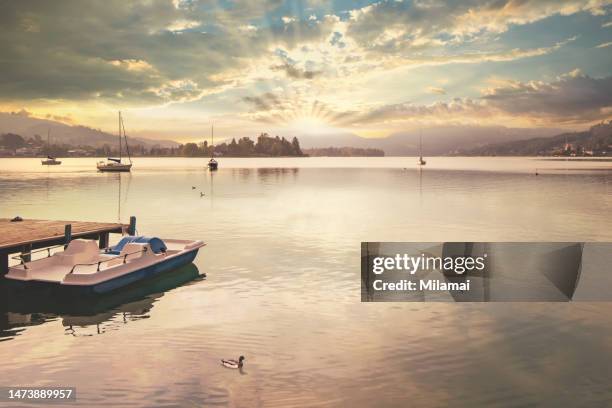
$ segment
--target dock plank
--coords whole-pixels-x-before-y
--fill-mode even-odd
[[[4,219],[0,218],[0,250],[18,247],[24,245],[40,243],[56,240],[64,236],[65,225],[71,224],[72,232],[72,238],[76,238],[106,233],[118,233],[127,230],[128,226],[120,223],[110,223],[79,221],[44,220],[36,219],[25,219],[20,222],[12,222],[8,219]]]

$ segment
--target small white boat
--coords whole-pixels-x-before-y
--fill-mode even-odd
[[[218,162],[215,160],[214,155],[214,129],[212,124],[211,126],[211,158],[208,163],[208,167],[210,171],[214,171],[218,170]]]
[[[28,262],[24,261],[23,256],[19,257],[21,264],[10,267],[5,277],[10,285],[26,288],[48,287],[58,289],[74,294],[99,294],[109,292],[143,279],[176,269],[193,261],[199,249],[206,245],[200,240],[179,240],[129,236],[123,238],[116,246],[100,250],[95,240],[76,239],[70,242],[65,250],[51,255],[49,250],[47,257]]]
[[[98,161],[97,166],[98,171],[105,172],[127,172],[131,171],[132,163],[124,125],[122,117],[119,111],[119,158],[107,158],[107,161]],[[128,157],[129,163],[122,163],[122,135],[125,140],[125,144],[126,150]]]
[[[208,163],[208,166],[209,170],[214,171],[218,169],[218,162],[213,158],[212,157]]]
[[[44,165],[60,165],[62,162],[53,157],[49,156],[47,156],[47,159],[45,159],[41,160],[41,164]]]
[[[422,166],[426,165],[426,161],[423,159],[422,146],[422,129],[420,132],[420,138],[419,151],[420,155],[418,160],[417,163],[418,166]]]
[[[62,162],[51,156],[47,154],[47,159],[45,159],[41,160],[41,164],[44,165],[60,165]],[[47,145],[47,150],[48,154],[50,154],[50,130],[48,130]]]
[[[102,172],[129,172],[131,169],[133,163],[121,163],[120,159],[108,158],[106,162],[102,161],[97,163],[97,169]]]

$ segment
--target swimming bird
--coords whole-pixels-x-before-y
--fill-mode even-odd
[[[238,360],[239,361],[237,361],[233,359],[222,359],[221,362],[224,367],[233,369],[237,369],[243,367],[243,362],[246,358],[244,356],[240,356]]]
[[[197,188],[194,186],[192,186],[192,190],[195,190]]]
[[[538,169],[535,170],[535,175],[538,176],[539,174]]]
[[[205,193],[201,192],[200,193],[200,197],[206,196],[205,195]]]

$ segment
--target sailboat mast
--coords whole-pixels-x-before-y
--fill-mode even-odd
[[[211,159],[215,158],[214,157],[214,124],[211,124]]]
[[[121,135],[122,137],[121,130],[122,126],[121,122],[122,122],[121,116],[121,112],[119,110],[118,116],[119,134],[119,156],[120,162],[122,157],[121,146]]]
[[[420,145],[419,150],[421,161],[422,159],[422,129],[420,129]]]
[[[126,150],[130,164],[132,163],[131,158],[131,156],[127,139],[127,135],[125,129],[124,123],[122,119],[121,120],[121,124],[123,132],[123,134],[126,146]]]

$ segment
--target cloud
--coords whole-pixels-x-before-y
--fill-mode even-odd
[[[335,25],[340,19],[333,15],[328,15],[323,18],[315,20],[310,19],[300,20],[293,18],[289,19],[285,18],[280,24],[271,24],[268,30],[270,37],[266,40],[272,44],[282,45],[289,48],[294,48],[306,43],[315,42],[319,42],[330,35]]]
[[[301,69],[294,66],[288,63],[284,63],[284,64],[272,66],[271,69],[278,71],[284,71],[289,78],[296,79],[312,79],[316,76],[320,75],[323,72],[319,71],[310,71]]]
[[[563,122],[583,122],[603,119],[611,115],[612,101],[612,77],[598,78],[593,78],[583,74],[579,71],[575,70],[558,78],[553,82],[533,81],[527,82],[509,81],[503,86],[486,90],[482,98],[488,106],[512,115],[523,115]]]
[[[409,68],[453,64],[501,63],[551,54],[577,38],[545,43],[498,39],[500,33],[553,16],[580,13],[599,16],[610,11],[611,0],[470,0],[458,1],[424,0],[405,1],[383,0],[343,13],[324,3],[305,9],[287,7],[287,0],[151,0],[91,2],[53,1],[0,2],[0,46],[4,57],[0,69],[0,104],[15,109],[24,105],[41,112],[40,106],[51,107],[54,114],[65,115],[75,109],[93,116],[93,108],[109,107],[165,106],[176,102],[171,114],[177,114],[183,103],[236,117],[265,121],[286,121],[295,116],[315,116],[337,126],[354,126],[365,123],[399,122],[416,116],[481,118],[487,115],[522,115],[529,118],[539,115],[554,120],[579,120],[582,114],[587,120],[601,116],[605,99],[595,88],[605,89],[609,82],[580,74],[564,76],[549,82],[506,82],[488,90],[480,97],[447,99],[445,87],[450,85],[426,77],[420,86],[405,89],[404,101],[426,91],[446,100],[427,105],[397,102],[397,92],[422,73]],[[453,94],[460,89],[476,89],[481,78],[473,78],[461,88],[453,84]],[[534,71],[527,61],[516,68],[521,78]],[[587,52],[605,53],[611,43],[602,43]],[[549,111],[535,101],[547,99],[552,94]],[[389,89],[387,75],[397,79],[396,89]],[[578,42],[563,50],[568,55],[581,46]],[[554,72],[560,68],[545,66],[537,72]],[[582,91],[595,99],[578,98]],[[563,109],[565,105],[574,107],[575,114]],[[523,103],[533,109],[520,112]],[[560,54],[559,65],[569,57]],[[187,118],[194,110],[181,111]],[[570,103],[573,97],[582,103]],[[543,58],[536,62],[551,63]]]
[[[593,14],[603,14],[606,6],[612,3],[608,0],[592,0],[588,1],[572,0],[489,0],[443,1],[427,0],[410,2],[390,0],[384,0],[351,12],[347,33],[363,47],[373,52],[386,53],[417,51],[424,48],[439,47],[458,44],[491,34],[497,34],[507,31],[511,25],[525,25],[555,15],[568,15],[583,11]]]
[[[336,125],[356,126],[422,120],[472,122],[483,119],[487,120],[505,118],[556,125],[582,123],[586,123],[609,118],[612,114],[612,77],[593,78],[575,70],[557,78],[552,82],[534,81],[527,82],[513,81],[501,81],[498,86],[484,90],[481,98],[455,98],[449,101],[439,101],[431,104],[421,105],[408,102],[384,105],[356,112],[335,112]]]
[[[173,21],[164,28],[167,30],[173,32],[179,32],[200,26],[202,22],[192,20],[182,19],[177,20]]]
[[[430,93],[434,94],[445,95],[446,93],[445,89],[440,87],[428,87],[427,90]]]
[[[344,118],[344,122],[353,126],[368,124],[398,122],[407,122],[413,120],[420,120],[431,118],[445,119],[446,120],[458,117],[468,119],[476,116],[485,115],[489,112],[486,107],[482,102],[468,98],[456,98],[449,101],[441,101],[426,105],[420,105],[409,102],[385,105],[375,108],[369,111],[358,114],[354,114]]]
[[[49,119],[56,121],[68,124],[75,124],[75,123],[74,119],[70,116],[54,115],[50,114],[46,114],[44,118]]]
[[[117,60],[109,61],[110,64],[117,67],[121,67],[129,71],[153,71],[154,69],[149,63],[143,60],[131,59],[124,60]]]
[[[243,97],[243,101],[252,104],[256,111],[262,112],[266,112],[278,107],[281,105],[281,99],[274,94],[270,92],[268,92],[258,96],[249,96]]]
[[[0,66],[0,101],[53,100],[99,100],[115,103],[154,105],[187,100],[226,89],[227,81],[219,80],[225,73],[248,68],[252,62],[270,55],[270,48],[279,44],[287,48],[324,38],[330,33],[335,20],[331,17],[313,21],[296,20],[259,30],[251,21],[281,6],[281,1],[239,0],[222,7],[212,0],[174,2],[159,0],[89,2],[76,5],[70,0],[58,0],[52,4],[48,2],[0,2],[0,47],[3,53],[3,62]],[[299,70],[284,66],[284,72],[290,77],[312,78],[319,73],[307,69]]]

